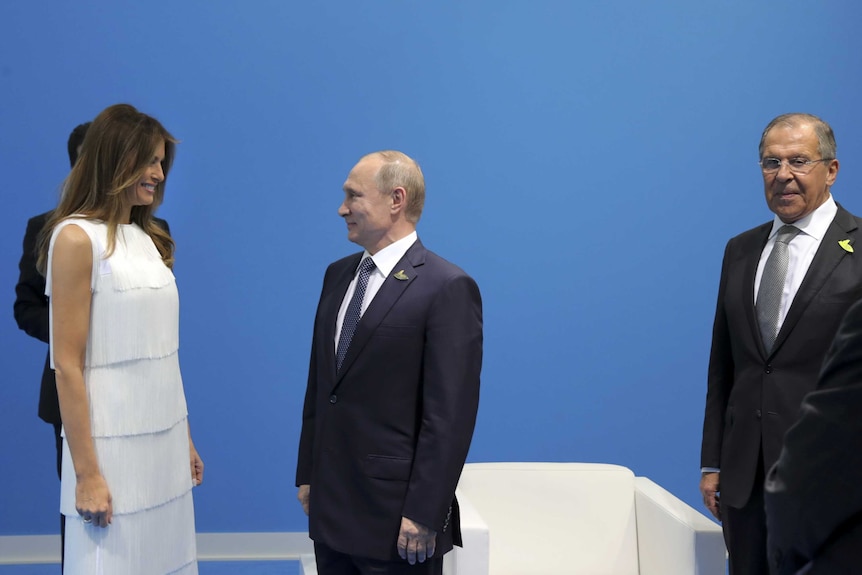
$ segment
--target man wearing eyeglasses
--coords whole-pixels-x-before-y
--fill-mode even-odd
[[[765,473],[778,459],[785,432],[796,421],[804,395],[815,389],[822,362],[845,311],[862,295],[862,243],[856,243],[862,234],[861,221],[836,203],[829,192],[839,172],[834,135],[829,124],[810,114],[786,114],[773,119],[762,133],[759,152],[767,206],[775,215],[773,220],[730,239],[726,247],[721,274],[709,366],[702,449],[700,490],[707,508],[721,521],[729,554],[731,575],[768,574],[767,533],[763,488]]]

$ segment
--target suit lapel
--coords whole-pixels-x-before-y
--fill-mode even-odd
[[[805,310],[833,273],[842,259],[849,254],[837,242],[850,238],[855,239],[851,234],[857,227],[855,222],[848,212],[839,206],[838,212],[828,228],[809,268],[799,288],[775,341],[773,352],[778,349],[799,320]]]
[[[766,351],[763,343],[755,307],[754,290],[757,269],[763,249],[767,242],[772,228],[772,222],[762,226],[761,232],[757,237],[757,245],[752,247],[750,251],[746,250],[747,255],[745,263],[743,284],[746,288],[744,296],[744,307],[749,324],[758,348],[763,356],[766,357]]]
[[[392,273],[387,277],[361,318],[350,344],[349,348],[337,377],[336,386],[340,383],[378,326],[401,296],[418,277],[417,268],[424,264],[425,250],[418,239],[409,249],[393,269]]]

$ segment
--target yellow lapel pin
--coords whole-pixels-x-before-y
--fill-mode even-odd
[[[853,254],[854,250],[851,244],[852,240],[850,239],[846,239],[838,242],[841,247],[847,252]]]
[[[395,273],[393,277],[401,281],[404,281],[409,279],[407,275],[405,273],[403,269]],[[848,250],[852,252],[852,249]],[[846,246],[845,249],[847,249]]]

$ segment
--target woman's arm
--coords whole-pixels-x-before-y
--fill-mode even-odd
[[[84,364],[89,328],[93,255],[90,239],[79,226],[69,225],[62,229],[55,240],[52,259],[52,293],[50,303],[53,315],[53,354],[61,416],[77,479],[76,508],[86,521],[105,528],[112,521],[112,506],[110,492],[100,470],[92,437],[87,394],[84,381]]]

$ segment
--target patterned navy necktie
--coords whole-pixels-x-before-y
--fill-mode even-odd
[[[789,242],[802,230],[790,225],[784,225],[778,231],[773,249],[764,266],[755,306],[763,343],[767,353],[771,352],[779,329],[778,322],[782,296],[784,289],[789,262]]]
[[[361,316],[362,305],[368,282],[371,273],[376,267],[371,257],[367,257],[361,263],[359,267],[358,279],[356,285],[355,290],[347,308],[342,325],[336,353],[336,365],[339,371],[349,348],[353,336]]]

